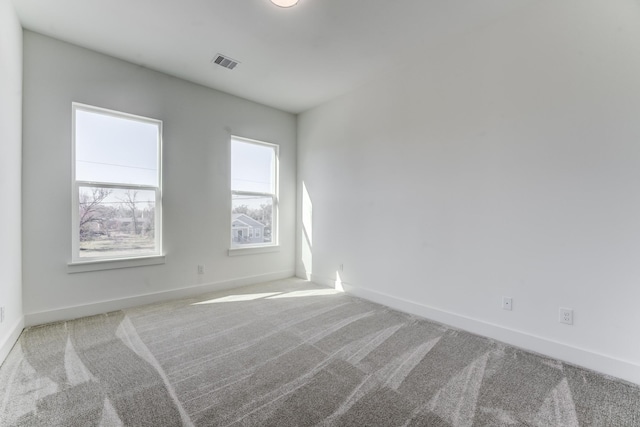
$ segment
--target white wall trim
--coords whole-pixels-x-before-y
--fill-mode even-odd
[[[572,346],[542,337],[477,319],[454,313],[368,289],[342,282],[343,289],[350,294],[404,312],[420,316],[430,320],[503,342],[513,346],[554,358],[601,373],[640,385],[640,365],[631,362],[581,348]],[[335,287],[335,280],[311,274],[311,281],[318,284],[331,287]]]
[[[13,347],[17,341],[25,326],[25,319],[22,315],[15,323],[10,332],[6,338],[0,345],[0,365],[3,363],[10,351]]]
[[[295,275],[294,269],[276,272],[222,281],[196,285],[178,289],[136,296],[93,303],[79,306],[75,306],[40,312],[25,314],[25,326],[32,326],[67,320],[104,313],[147,304],[193,296],[209,292],[230,289],[265,282],[289,278]]]
[[[324,277],[316,275],[312,273],[307,276],[306,274],[302,274],[298,273],[296,277],[303,279],[308,280],[319,285],[335,288],[336,280],[334,279]]]
[[[71,262],[67,264],[67,272],[70,274],[104,270],[128,268],[155,265],[160,265],[166,263],[166,258],[165,254],[160,256],[132,257],[131,258],[115,259],[89,260],[81,262]]]
[[[241,247],[228,249],[228,256],[239,256],[261,254],[261,253],[280,252],[280,245],[268,245],[270,246],[255,247],[257,246],[244,248]]]

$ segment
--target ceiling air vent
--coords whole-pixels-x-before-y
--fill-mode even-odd
[[[217,54],[213,60],[214,63],[219,65],[225,68],[233,70],[238,64],[239,62],[220,54]]]

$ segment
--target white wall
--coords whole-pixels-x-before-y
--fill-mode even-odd
[[[168,298],[225,286],[231,286],[293,275],[295,268],[295,208],[296,116],[156,72],[34,33],[24,31],[24,169],[23,180],[24,310],[29,324],[95,313],[161,298]],[[67,273],[67,264],[71,257],[71,105],[75,101],[163,120],[164,176],[163,211],[166,264],[162,265],[73,274]],[[229,257],[227,253],[230,233],[229,152],[231,134],[280,144],[281,165],[280,234],[281,247],[279,252]],[[197,275],[197,264],[204,264],[207,272],[202,276]],[[130,298],[165,292],[148,298]]]
[[[301,208],[297,274],[330,283],[338,272],[346,289],[364,297],[640,383],[640,125],[640,6],[635,0],[568,0],[560,2],[537,2],[522,12],[474,33],[416,54],[416,63],[299,116],[299,196],[310,199]],[[574,308],[576,324],[569,326],[558,323],[559,306]],[[502,295],[514,297],[513,312],[503,311],[500,306]]]
[[[22,329],[23,325],[22,294],[21,193],[22,105],[22,29],[10,0],[0,0],[0,198],[2,205],[0,212],[0,222],[2,229],[0,240],[0,306],[5,306],[5,319],[0,325],[0,363],[3,361]]]

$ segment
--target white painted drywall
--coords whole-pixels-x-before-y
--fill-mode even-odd
[[[4,320],[0,325],[0,363],[2,362],[21,330],[23,321],[22,298],[21,192],[22,106],[22,29],[10,0],[0,0],[0,198],[2,207],[0,211],[0,222],[2,229],[0,240],[0,306],[6,307]]]
[[[31,32],[24,31],[24,169],[23,180],[24,308],[27,318],[55,320],[57,312],[63,317],[88,314],[87,307],[97,310],[127,305],[130,298],[148,294],[175,296],[175,291],[202,284],[222,283],[226,286],[282,275],[293,275],[295,267],[295,229],[296,119],[294,115],[276,110]],[[105,271],[68,274],[67,265],[71,257],[71,105],[74,101],[163,120],[163,162],[164,184],[163,203],[165,264]],[[280,144],[280,251],[253,255],[228,257],[230,231],[229,140],[231,134]],[[230,71],[207,64],[212,73],[225,73]],[[205,275],[197,276],[197,264],[205,264]],[[80,306],[77,311],[64,308]]]
[[[638,382],[640,378],[640,147],[640,7],[635,0],[569,0],[558,2],[536,2],[524,11],[471,34],[416,53],[416,63],[299,116],[299,198],[313,209],[310,216],[300,201],[297,275],[323,281],[335,280],[337,272],[349,290],[398,307],[409,306],[447,321],[526,347]],[[574,326],[558,323],[559,306],[574,308]],[[513,297],[513,312],[500,309],[502,295]],[[539,345],[540,339],[556,350]]]

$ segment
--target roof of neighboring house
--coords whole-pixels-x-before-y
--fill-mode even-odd
[[[257,221],[245,214],[232,214],[232,219],[234,223],[238,221],[252,228],[265,227],[265,224],[260,223],[262,222]]]

